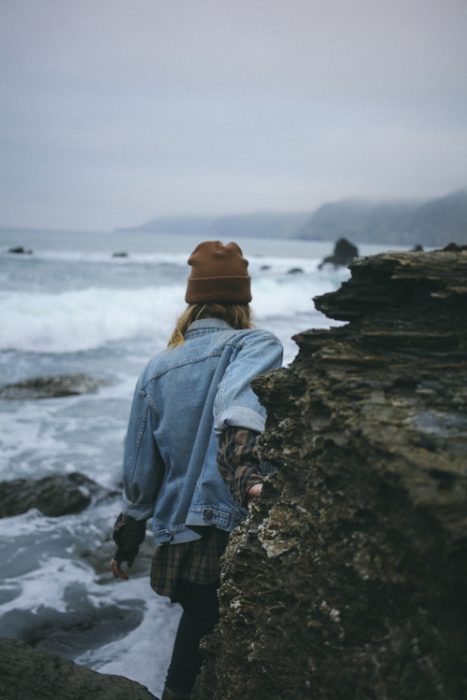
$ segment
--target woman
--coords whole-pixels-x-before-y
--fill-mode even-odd
[[[249,304],[251,297],[248,263],[237,244],[206,241],[197,246],[187,262],[192,268],[185,297],[188,307],[178,320],[167,349],[152,358],[138,381],[131,410],[124,456],[124,508],[115,525],[114,536],[118,548],[111,566],[115,577],[129,578],[121,563],[132,565],[145,534],[147,518],[151,518],[156,547],[151,570],[151,584],[156,592],[180,603],[183,608],[162,700],[180,700],[189,696],[201,665],[199,642],[218,622],[219,559],[226,546],[229,532],[245,517],[248,499],[260,495],[265,468],[254,453],[255,440],[264,427],[265,411],[251,387],[251,381],[261,373],[280,366],[282,361],[282,345],[270,332],[252,329]]]

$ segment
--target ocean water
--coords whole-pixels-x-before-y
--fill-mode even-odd
[[[183,310],[188,254],[200,240],[189,237],[127,233],[11,232],[4,230],[0,232],[0,386],[33,377],[83,372],[103,382],[97,392],[77,397],[16,401],[0,400],[0,479],[36,478],[56,473],[80,472],[109,488],[119,488],[123,441],[133,389],[138,375],[151,355],[165,347],[177,314]],[[112,524],[119,511],[119,496],[94,504],[80,514],[55,518],[45,517],[33,510],[20,516],[0,519],[0,634],[26,640],[41,649],[57,652],[102,672],[121,674],[145,684],[152,692],[160,694],[180,611],[178,607],[152,593],[147,579],[147,556],[129,582],[114,581],[107,569],[112,550],[109,541]],[[250,262],[256,325],[273,331],[285,345],[285,365],[293,359],[297,348],[290,336],[309,327],[328,327],[332,322],[314,309],[311,297],[337,288],[348,276],[348,270],[316,269],[321,258],[331,252],[332,244],[295,241],[240,240],[241,245]],[[32,255],[8,254],[10,246],[24,245],[34,251]],[[382,247],[362,246],[364,255],[379,251]],[[128,257],[112,257],[114,252],[128,251]],[[292,275],[289,270],[299,267],[303,272]]]

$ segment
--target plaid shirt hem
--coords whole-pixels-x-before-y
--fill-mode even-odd
[[[173,545],[167,544],[157,548],[152,558],[151,573],[151,587],[160,595],[171,597],[172,603],[177,601],[177,585],[181,579],[200,584],[218,583],[220,572],[220,559],[226,547],[229,533],[211,526],[206,528],[200,539],[188,542]]]

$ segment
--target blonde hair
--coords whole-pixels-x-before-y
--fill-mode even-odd
[[[187,306],[183,313],[177,319],[175,328],[168,342],[168,348],[173,348],[181,345],[185,342],[184,334],[193,322],[205,318],[217,318],[225,321],[235,329],[246,329],[254,327],[251,318],[251,310],[248,303],[237,304],[233,303],[200,303]]]

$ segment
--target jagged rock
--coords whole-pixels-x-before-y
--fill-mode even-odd
[[[358,248],[353,244],[343,237],[336,242],[333,254],[324,258],[317,268],[320,269],[326,264],[333,264],[335,268],[342,266],[346,267],[359,255]]]
[[[105,675],[77,665],[66,659],[33,650],[28,645],[12,639],[0,638],[0,697],[4,700],[84,700],[88,699],[99,700],[157,700],[144,686],[121,676]]]
[[[80,512],[90,504],[92,500],[101,500],[117,493],[105,489],[91,479],[79,473],[72,473],[65,475],[53,475],[36,480],[23,478],[0,482],[0,517],[10,517],[26,512],[34,507],[44,515],[53,517]]]
[[[233,534],[223,564],[220,625],[205,644],[206,664],[198,683],[197,700],[265,700],[291,698],[298,700],[460,700],[467,697],[467,366],[467,247],[433,252],[388,253],[358,260],[351,266],[352,276],[338,291],[316,298],[316,306],[330,317],[349,322],[344,326],[305,332],[295,337],[301,350],[289,369],[278,370],[257,380],[255,387],[268,409],[268,428],[261,440],[261,456],[281,463],[278,473],[268,479],[261,500],[252,506],[247,522]]]
[[[12,254],[29,254],[29,255],[33,253],[33,251],[22,246],[17,246],[9,249],[8,252]]]
[[[0,388],[0,398],[10,400],[41,399],[65,397],[93,392],[102,384],[102,381],[90,377],[81,373],[55,376],[49,377],[39,377],[28,379],[22,382],[6,385]]]

